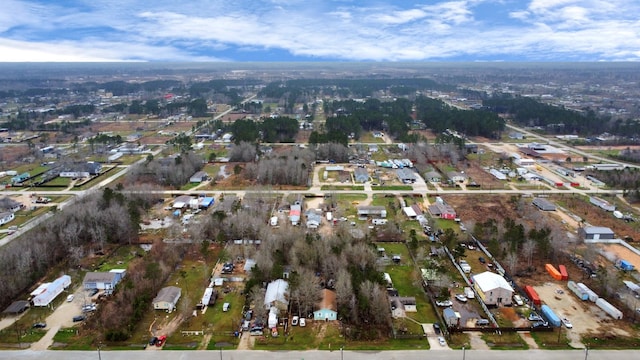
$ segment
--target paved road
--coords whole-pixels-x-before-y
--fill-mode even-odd
[[[288,359],[311,360],[370,360],[375,359],[430,360],[463,359],[463,350],[451,351],[346,351],[342,353],[338,350],[332,351],[261,351],[257,350],[247,351],[189,351],[155,351],[151,352],[139,351],[101,351],[99,357],[97,351],[25,351],[8,351],[0,352],[0,359],[20,360],[25,359],[74,360],[98,359],[103,360],[127,360],[135,358],[137,360],[163,360],[167,359],[194,360],[206,359],[239,360],[277,360]],[[511,360],[515,358],[519,360],[570,360],[574,359],[603,360],[615,360],[637,359],[640,352],[633,350],[615,350],[589,351],[587,357],[584,350],[554,350],[550,351],[540,350],[514,351],[482,350],[472,350],[464,352],[464,359],[483,360]]]

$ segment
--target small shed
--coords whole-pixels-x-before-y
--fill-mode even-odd
[[[459,326],[461,317],[459,313],[454,311],[452,308],[448,307],[443,310],[443,316],[445,323],[448,327],[457,327]]]

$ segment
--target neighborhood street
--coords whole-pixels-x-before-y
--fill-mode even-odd
[[[452,351],[407,350],[391,351],[320,351],[316,350],[304,351],[264,351],[256,350],[240,351],[236,350],[228,351],[155,351],[151,352],[139,351],[96,351],[49,351],[45,352],[28,350],[22,351],[8,351],[0,352],[0,359],[21,360],[25,359],[78,360],[94,359],[103,360],[128,360],[134,358],[138,360],[168,360],[172,359],[189,360],[211,359],[232,360],[286,360],[290,359],[307,360],[369,360],[373,359],[406,360],[421,360],[425,359],[436,360],[462,359],[477,360],[511,360],[517,357],[520,360],[607,360],[614,359],[618,360],[637,359],[639,353],[634,350],[604,350],[600,351],[568,350],[532,350],[524,351],[474,350],[464,351],[460,350]]]

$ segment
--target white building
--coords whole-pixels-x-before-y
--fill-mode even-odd
[[[489,306],[509,306],[512,302],[512,297],[514,290],[508,282],[501,275],[487,271],[473,276],[475,290],[484,303]]]

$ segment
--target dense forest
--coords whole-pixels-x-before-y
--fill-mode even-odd
[[[551,133],[566,134],[577,134],[585,136],[601,133],[612,130],[608,123],[608,119],[604,119],[597,116],[593,110],[589,109],[582,113],[556,106],[546,104],[539,102],[532,98],[507,95],[501,95],[492,98],[483,100],[483,105],[496,113],[508,114],[512,116],[513,121],[520,125],[534,127],[539,126]]]

